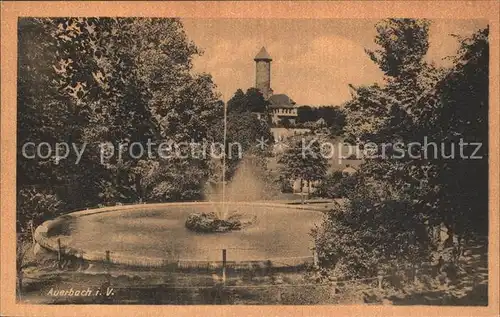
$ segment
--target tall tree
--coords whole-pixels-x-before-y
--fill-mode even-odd
[[[157,143],[167,140],[178,142],[200,142],[209,137],[210,123],[221,117],[223,108],[209,75],[192,73],[192,60],[199,52],[195,45],[188,40],[179,19],[119,18],[48,18],[40,19],[24,18],[19,23],[18,136],[19,151],[26,142],[66,142],[81,147],[84,142],[89,143],[80,162],[49,159],[26,159],[19,154],[18,167],[18,193],[31,193],[33,188],[51,198],[53,194],[60,200],[59,211],[122,202],[179,200],[201,197],[205,180],[209,177],[209,156],[189,157],[185,159],[161,159],[155,151],[151,157],[146,153],[137,158],[130,156],[141,154],[124,147],[121,160],[118,156],[118,145],[137,142],[146,150],[148,141]],[[110,141],[115,147],[115,155],[105,162],[101,162],[99,145]],[[25,198],[21,196],[18,201],[21,207]]]
[[[319,118],[315,109],[310,106],[306,105],[302,106],[297,107],[297,122],[299,123],[312,122],[318,120]]]
[[[389,19],[383,20],[376,24],[377,34],[375,38],[375,42],[381,48],[373,51],[365,50],[371,59],[375,62],[386,75],[392,77],[399,77],[418,72],[423,65],[422,61],[429,47],[428,35],[430,22],[426,20],[406,19]]]
[[[297,116],[298,114],[297,123],[315,122],[320,119],[323,119],[332,137],[340,136],[344,132],[344,128],[346,124],[346,115],[344,111],[340,107],[336,106],[322,106],[313,108],[309,106],[300,106],[297,110]]]
[[[458,38],[460,45],[457,55],[453,57],[454,65],[442,80],[437,84],[435,89],[422,98],[421,103],[436,109],[430,114],[425,117],[425,124],[422,128],[436,140],[445,145],[448,150],[453,145],[457,146],[461,142],[470,143],[461,149],[455,149],[455,159],[449,160],[432,160],[431,186],[435,186],[439,188],[434,198],[439,201],[440,220],[446,224],[450,233],[454,233],[460,238],[471,239],[478,235],[483,236],[488,236],[488,134],[489,130],[488,117],[489,83],[489,45],[488,40],[489,28],[476,31],[470,38]]]
[[[361,144],[371,141],[378,144],[402,142],[407,145],[411,142],[424,143],[424,137],[435,143],[438,150],[426,157],[422,148],[411,153],[408,147],[404,148],[400,157],[390,148],[379,147],[377,157],[366,158],[357,179],[355,190],[349,193],[347,203],[332,212],[317,236],[320,251],[328,261],[337,262],[349,258],[346,263],[357,262],[358,266],[343,266],[351,274],[373,274],[374,265],[386,263],[393,258],[405,263],[428,260],[436,242],[432,240],[431,227],[442,223],[447,227],[452,245],[454,235],[460,238],[487,234],[487,145],[488,63],[488,30],[481,30],[468,39],[461,39],[461,47],[454,59],[455,65],[450,69],[439,69],[425,62],[424,56],[428,46],[428,21],[389,19],[376,24],[378,33],[376,40],[382,48],[369,54],[387,75],[384,86],[353,87],[353,100],[347,103],[346,108],[348,116],[347,132]],[[441,157],[440,147],[458,146],[460,139],[482,143],[484,147],[477,153],[483,160],[472,160],[456,157],[448,160]],[[352,241],[345,248],[331,244],[358,235],[371,238]],[[375,246],[384,246],[381,250],[371,253],[369,262],[360,252],[371,249]],[[405,248],[390,248],[393,239],[397,239]],[[366,222],[351,221],[360,217],[373,217],[373,221]],[[383,223],[392,219],[399,219],[398,226],[388,228],[392,223]],[[413,159],[411,155],[420,155],[422,159]],[[474,149],[470,148],[464,151],[470,155]]]
[[[258,89],[254,88],[249,88],[245,93],[239,88],[227,103],[228,113],[238,112],[237,113],[249,112],[253,112],[266,113],[267,111],[268,102],[264,98],[262,94]]]

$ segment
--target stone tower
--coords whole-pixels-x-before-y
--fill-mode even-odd
[[[263,95],[266,100],[273,94],[272,90],[270,86],[270,77],[271,63],[272,59],[264,47],[262,47],[258,54],[255,56],[254,60],[256,63],[256,77],[255,88],[259,89]]]

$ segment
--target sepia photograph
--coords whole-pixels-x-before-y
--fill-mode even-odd
[[[499,238],[491,235],[492,203],[497,204],[499,190],[492,196],[492,159],[499,149],[493,149],[491,101],[499,92],[491,90],[490,45],[498,46],[498,23],[494,40],[489,18],[435,18],[398,15],[377,18],[243,17],[108,15],[95,10],[93,14],[19,15],[12,27],[16,62],[9,66],[15,77],[13,119],[8,130],[2,126],[2,141],[8,132],[15,145],[7,170],[2,143],[2,173],[12,173],[12,200],[15,210],[10,218],[13,233],[8,242],[15,253],[15,263],[10,264],[16,288],[11,290],[16,305],[80,305],[129,305],[158,305],[357,306],[498,307],[498,293],[491,297],[491,244]]]

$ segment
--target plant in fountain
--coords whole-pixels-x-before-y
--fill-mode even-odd
[[[242,227],[242,221],[240,221],[240,215],[234,212],[229,217],[228,204],[226,204],[226,185],[225,176],[226,172],[225,159],[222,165],[222,195],[216,195],[222,198],[221,202],[216,203],[212,212],[208,212],[194,213],[189,215],[184,226],[192,231],[208,233],[213,232],[223,232],[235,230],[240,230]]]
[[[225,188],[225,200],[220,203],[223,188],[207,193],[208,200],[214,201],[214,211],[207,213],[196,213],[189,215],[186,223],[186,227],[191,230],[199,232],[221,232],[233,230],[239,230],[254,224],[257,220],[256,216],[250,216],[243,213],[238,210],[238,202],[248,202],[261,200],[271,193],[279,191],[278,188],[274,188],[269,180],[265,171],[257,162],[262,161],[257,157],[252,155],[242,159],[238,165],[230,181]]]
[[[194,213],[189,215],[186,221],[185,226],[192,231],[208,233],[213,232],[223,232],[235,230],[240,230],[242,227],[242,222],[238,219],[238,215],[234,214],[230,216],[226,219],[221,219],[216,212],[210,212],[206,213]]]

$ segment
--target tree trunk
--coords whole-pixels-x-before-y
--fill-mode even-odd
[[[447,229],[448,238],[445,240],[444,245],[446,247],[451,247],[455,244],[453,242],[454,240],[454,231],[452,227],[451,226],[447,226],[448,231]]]

